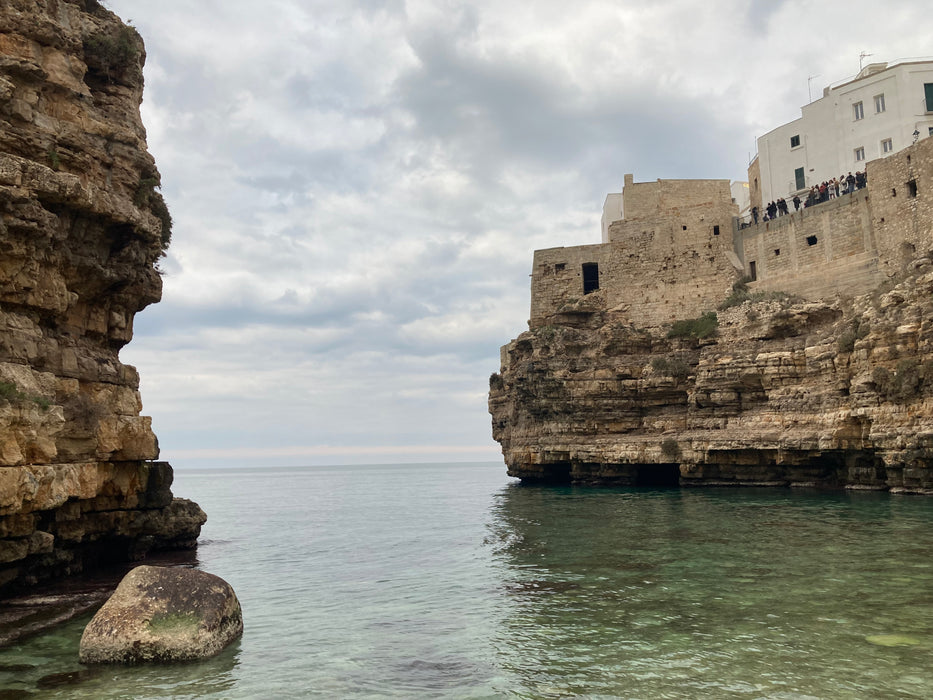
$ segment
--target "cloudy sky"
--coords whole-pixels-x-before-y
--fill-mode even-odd
[[[628,171],[640,182],[662,178],[744,178],[756,136],[797,117],[811,90],[856,74],[862,51],[881,61],[933,55],[933,23],[927,2],[860,0],[839,3],[769,0],[538,0],[527,2],[504,0],[109,0],[106,5],[138,28],[148,47],[143,117],[176,226],[165,269],[163,302],[137,315],[135,339],[120,356],[140,369],[145,413],[152,416],[164,456],[178,467],[215,465],[276,465],[499,460],[486,407],[487,377],[498,368],[498,348],[527,328],[532,251],[538,248],[599,242],[601,208],[607,192],[618,192]]]

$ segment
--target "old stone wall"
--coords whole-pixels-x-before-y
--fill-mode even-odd
[[[883,159],[876,160],[867,164],[868,181],[871,209],[871,224],[877,247],[880,267],[886,276],[893,276],[912,258],[933,248],[933,139],[926,138],[902,151]]]
[[[752,291],[783,291],[816,300],[833,294],[853,295],[865,293],[881,282],[882,276],[877,264],[876,248],[872,232],[868,189],[863,190],[769,221],[750,226],[737,232],[746,273],[757,280],[749,286]]]
[[[171,466],[157,462],[158,443],[142,407],[136,370],[120,362],[119,351],[132,337],[134,315],[161,297],[161,279],[155,265],[168,241],[170,218],[158,190],[159,174],[147,150],[139,110],[145,52],[140,36],[94,0],[9,0],[0,4],[0,593],[47,578],[76,572],[95,562],[139,557],[155,547],[193,546],[205,514],[193,503],[173,499]]]
[[[731,202],[730,180],[666,179],[643,183],[635,183],[632,174],[626,174],[624,178],[623,201],[623,215],[625,219],[635,219],[654,216],[675,207],[686,208],[725,202]]]

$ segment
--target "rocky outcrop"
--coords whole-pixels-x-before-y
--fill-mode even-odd
[[[85,664],[108,663],[176,662],[194,660],[213,656],[242,634],[243,624],[240,604],[231,586],[218,576],[193,569],[140,566],[128,573],[114,593],[85,628],[80,644],[78,659]]]
[[[160,452],[148,417],[142,416],[137,372],[119,361],[118,351],[132,338],[134,314],[161,298],[161,280],[156,265],[170,237],[171,219],[158,192],[159,174],[147,149],[139,111],[142,94],[143,43],[137,33],[93,0],[8,0],[0,4],[0,595],[46,578],[77,572],[93,562],[140,557],[154,547],[193,546],[205,516],[195,504],[172,501],[170,465],[154,461]]]
[[[502,371],[491,376],[489,401],[494,437],[501,444],[510,475],[528,481],[633,485],[795,485],[933,493],[933,258],[926,256],[912,261],[900,279],[859,298],[807,303],[772,294],[720,311],[709,336],[699,322],[678,328],[637,329],[593,294],[566,308],[502,348]]]

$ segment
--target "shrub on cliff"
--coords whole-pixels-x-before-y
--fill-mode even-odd
[[[128,26],[120,26],[115,32],[103,32],[89,36],[83,42],[85,63],[87,64],[89,77],[111,84],[117,79],[137,79],[142,75],[139,61],[141,40],[136,30]]]
[[[717,331],[719,323],[717,313],[709,311],[696,318],[676,321],[673,324],[667,335],[668,338],[688,338],[701,339],[713,336]]]
[[[862,321],[853,321],[851,325],[842,332],[838,338],[837,345],[840,352],[851,352],[854,348],[856,341],[866,337],[870,331],[870,326],[868,322]]]
[[[669,360],[663,357],[653,357],[651,361],[652,370],[658,374],[671,377],[678,380],[683,380],[689,375],[689,365],[681,359],[677,358]]]
[[[157,174],[146,174],[141,178],[133,197],[134,204],[141,208],[147,208],[161,223],[161,248],[163,252],[170,246],[173,220],[162,195],[156,188],[160,187],[160,180]]]

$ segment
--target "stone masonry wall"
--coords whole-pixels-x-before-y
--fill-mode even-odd
[[[625,185],[623,191],[623,216],[627,220],[653,216],[675,207],[690,207],[720,202],[731,203],[730,180],[706,180],[690,179],[658,180],[653,182],[639,183],[634,182],[633,175],[627,173],[624,177]]]
[[[879,284],[882,276],[878,268],[872,232],[868,190],[861,191],[769,221],[750,226],[738,232],[746,273],[757,280],[749,287],[755,291],[782,291],[813,299],[833,294],[853,295],[865,293]]]

